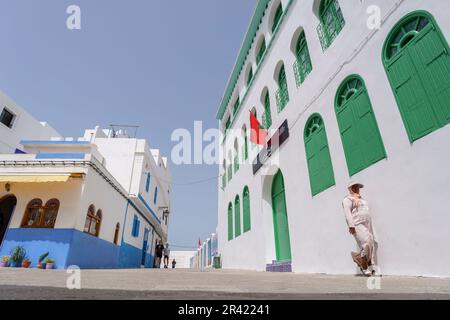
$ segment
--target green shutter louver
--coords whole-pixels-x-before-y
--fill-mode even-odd
[[[265,95],[264,102],[264,109],[265,111],[263,115],[263,123],[265,127],[265,129],[269,129],[271,127],[272,123],[271,109],[270,102],[269,92],[267,91]]]
[[[285,70],[284,65],[282,65],[279,72],[278,81],[278,85],[279,87],[276,93],[278,112],[281,112],[286,106],[289,101],[289,96],[287,83]]]
[[[312,195],[314,196],[322,192],[335,184],[334,172],[333,170],[326,132],[323,120],[320,115],[316,114],[310,117],[306,125],[304,134],[305,146]]]
[[[385,43],[383,53],[383,62],[395,97],[410,140],[413,142],[450,123],[450,51],[448,43],[432,15],[424,11],[417,11],[409,14],[399,21],[389,35]]]
[[[240,104],[240,100],[238,97],[234,105],[233,110],[233,115],[234,117],[237,113],[239,109]]]
[[[228,210],[228,241],[234,240],[233,239],[234,235],[233,230],[233,207],[232,203],[229,203]]]
[[[259,49],[256,57],[256,61],[257,65],[259,65],[265,53],[266,49],[266,44],[265,39],[263,39]]]
[[[243,194],[243,229],[244,233],[245,233],[251,230],[251,222],[250,203],[250,194],[247,185],[244,189]]]
[[[251,66],[250,68],[247,79],[247,87],[249,86],[252,80],[254,75],[253,73],[253,69]]]
[[[299,37],[296,47],[296,60],[293,67],[296,80],[297,87],[300,87],[303,83],[308,75],[312,72],[312,64],[307,43],[305,34],[306,33],[302,32]]]
[[[248,143],[247,130],[248,129],[244,128],[244,133],[243,131],[244,137],[244,159],[247,160],[248,158]]]
[[[275,31],[279,24],[283,15],[283,11],[282,4],[280,3],[275,13],[274,19],[272,27],[272,34]]]
[[[335,101],[335,109],[341,137],[347,162],[348,169],[351,176],[369,167],[379,161],[386,158],[386,154],[384,146],[368,93],[363,80],[358,76],[349,76],[341,85],[338,90]]]
[[[341,9],[337,0],[322,0],[320,7],[319,13],[320,19],[320,23],[317,30],[319,36],[323,51],[330,47],[330,46],[341,31],[345,25],[345,20],[342,13]]]
[[[241,234],[241,226],[240,207],[240,201],[239,196],[236,196],[235,201],[235,236],[236,238],[240,236]]]

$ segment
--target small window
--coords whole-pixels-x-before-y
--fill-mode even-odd
[[[151,176],[150,173],[147,173],[146,186],[146,192],[149,192],[151,180]]]
[[[256,62],[258,66],[259,65],[264,55],[266,50],[266,46],[265,39],[263,39],[258,51],[256,58]]]
[[[95,207],[94,205],[90,205],[88,209],[87,215],[85,223],[84,232],[96,237],[98,237],[100,232],[100,228],[102,217],[102,211],[98,210],[96,214],[95,211]]]
[[[155,186],[154,199],[154,204],[157,204],[158,190],[157,186],[156,188]]]
[[[4,108],[1,113],[0,116],[0,121],[1,123],[9,128],[11,128],[13,124],[13,121],[15,117],[15,115],[11,112],[5,108]]]
[[[247,79],[247,87],[249,86],[252,80],[254,75],[253,73],[253,69],[251,66],[250,68]]]
[[[132,235],[134,237],[139,237],[140,222],[137,216],[135,215],[133,220]]]
[[[120,224],[118,223],[117,222],[114,234],[114,244],[117,245],[118,245],[120,230]]]

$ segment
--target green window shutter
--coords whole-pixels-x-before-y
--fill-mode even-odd
[[[289,101],[289,96],[287,84],[286,75],[284,66],[285,65],[281,66],[278,78],[278,85],[279,87],[276,93],[277,104],[278,108],[278,112],[281,112],[286,106]]]
[[[340,85],[335,101],[335,109],[341,137],[347,162],[348,169],[351,176],[369,167],[379,161],[386,158],[386,154],[384,146],[367,90],[363,81],[359,76],[350,76]]]
[[[236,154],[234,160],[234,167],[235,175],[239,170],[239,155],[237,150],[236,149]]]
[[[385,43],[383,54],[383,60],[388,77],[408,134],[410,141],[413,142],[450,123],[450,51],[447,41],[432,16],[425,12],[421,11],[412,13],[406,16],[394,27]]]
[[[256,61],[257,65],[259,65],[264,55],[266,50],[266,46],[265,39],[263,39],[263,40],[257,55],[256,57]]]
[[[225,125],[225,134],[226,136],[229,129],[230,129],[231,123],[231,117],[229,117],[226,122]]]
[[[239,109],[240,103],[240,99],[238,98],[235,103],[233,109],[233,115],[234,117],[237,113]]]
[[[228,209],[228,241],[230,241],[232,240],[234,236],[233,229],[233,207],[232,203],[230,203]]]
[[[244,233],[245,233],[251,230],[251,222],[250,203],[250,196],[248,187],[245,187],[243,193],[243,229]]]
[[[297,87],[300,87],[312,70],[312,64],[307,43],[305,34],[306,33],[302,32],[299,37],[296,48],[296,60],[293,67],[296,80]]]
[[[270,105],[270,101],[269,92],[267,91],[265,96],[264,103],[264,109],[265,111],[264,116],[264,120],[263,122],[266,129],[268,129],[271,127],[272,123],[271,109]]]
[[[253,69],[251,66],[248,76],[247,81],[246,85],[247,83],[247,86],[249,86],[252,80],[254,75],[253,73]]]
[[[248,158],[248,143],[247,130],[248,129],[244,128],[244,159],[247,160]]]
[[[241,226],[240,207],[240,201],[239,196],[236,196],[235,203],[235,237],[239,237],[241,234]]]
[[[222,189],[225,189],[226,187],[226,176],[225,172],[222,176]]]
[[[230,163],[228,167],[228,182],[230,182],[232,178],[233,174],[233,168],[230,160]]]
[[[314,196],[322,192],[335,184],[334,172],[333,170],[324,123],[320,115],[316,114],[311,116],[306,125],[304,135],[307,160],[312,194]]]
[[[342,13],[341,9],[337,0],[322,0],[320,7],[319,13],[320,19],[320,23],[317,29],[321,44],[324,51],[331,45],[334,40],[339,34],[345,25],[345,20]]]
[[[282,16],[283,15],[283,11],[282,4],[280,3],[277,9],[275,14],[273,23],[272,28],[272,34],[275,31],[279,24]]]
[[[280,170],[275,176],[272,185],[271,195],[272,199],[273,219],[274,231],[276,254],[277,261],[291,261],[291,250],[290,241],[289,224],[288,220],[286,203],[284,179]]]

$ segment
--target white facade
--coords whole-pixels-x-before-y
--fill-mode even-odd
[[[242,164],[223,190],[220,180],[218,216],[219,249],[224,268],[262,270],[276,259],[271,191],[273,178],[278,169],[283,172],[293,271],[301,273],[355,274],[355,267],[349,252],[355,249],[355,242],[348,232],[341,205],[349,179],[361,180],[366,186],[362,194],[370,204],[379,244],[378,263],[382,273],[393,275],[450,276],[450,253],[444,246],[450,242],[450,216],[445,204],[450,195],[450,125],[439,129],[414,142],[410,142],[381,58],[383,45],[391,29],[408,13],[418,10],[424,10],[432,14],[446,39],[450,39],[450,3],[445,0],[409,0],[339,1],[346,24],[329,48],[323,52],[317,33],[319,0],[296,1],[282,0],[283,8],[288,8],[275,36],[272,38],[271,23],[279,0],[273,0],[269,3],[224,114],[220,116],[222,131],[227,117],[232,115],[235,98],[240,95],[241,106],[223,145],[227,167],[234,149],[234,143],[244,125],[250,130],[248,111],[256,107],[259,120],[263,110],[262,93],[267,87],[271,100],[273,128],[279,128],[287,118],[290,138],[274,154],[254,176],[251,164]],[[386,151],[387,157],[350,178],[334,107],[336,92],[345,78],[355,73],[364,79]],[[304,131],[307,120],[315,113],[319,113],[324,121],[336,184],[317,195],[312,196],[305,149]],[[235,202],[236,194],[242,196],[245,185],[250,189],[251,230],[229,241],[228,236],[228,205]],[[297,88],[292,67],[296,59],[294,52],[296,38],[301,30],[305,31],[313,68],[303,84]],[[276,77],[281,61],[284,63],[290,100],[282,112],[277,112],[275,93],[278,88]],[[369,16],[366,11],[369,5],[377,5],[381,10],[382,24],[380,30],[369,30],[366,24]],[[263,34],[269,49],[258,68],[255,61],[257,41]],[[253,65],[255,76],[248,89],[246,84],[249,63]],[[258,149],[249,146],[250,162],[254,159]],[[227,174],[222,166],[220,175]]]
[[[84,268],[122,268],[153,267],[154,248],[157,240],[167,241],[168,224],[170,208],[170,171],[167,165],[167,159],[155,154],[143,139],[130,138],[125,135],[113,136],[111,132],[97,127],[93,130],[87,130],[83,138],[52,139],[47,141],[35,140],[21,141],[26,154],[5,154],[0,156],[0,205],[6,199],[15,198],[17,203],[11,212],[7,230],[1,240],[1,254],[6,255],[17,245],[23,245],[34,262],[44,251],[49,251],[52,257],[56,259],[57,267],[61,269],[74,264]],[[26,226],[28,206],[33,199],[40,199],[43,204],[52,199],[57,199],[60,204],[54,226],[47,228]],[[101,217],[97,234],[88,231],[88,212],[91,207],[97,216],[100,211]],[[58,181],[62,176],[67,178]]]
[[[12,118],[11,122],[5,120],[6,124],[1,121],[0,124],[0,154],[5,153],[14,153],[16,149],[22,150],[23,148],[20,143],[21,140],[27,140],[31,139],[40,140],[47,140],[53,137],[61,137],[50,125],[45,122],[39,122],[25,110],[16,104],[14,101],[1,91],[0,92],[0,114],[7,112]]]
[[[169,263],[169,268],[172,268],[172,261],[175,260],[176,262],[176,268],[179,269],[188,269],[191,267],[190,264],[190,259],[194,256],[195,252],[196,251],[172,251],[170,252]],[[161,268],[165,268],[162,262],[161,267]]]

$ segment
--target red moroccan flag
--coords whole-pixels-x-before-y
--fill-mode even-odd
[[[198,244],[199,249],[202,245],[201,239],[199,237]]]
[[[251,112],[250,113],[250,126],[251,128],[250,139],[252,143],[260,145],[265,145],[266,143],[266,132],[264,128],[261,125],[255,115]]]

